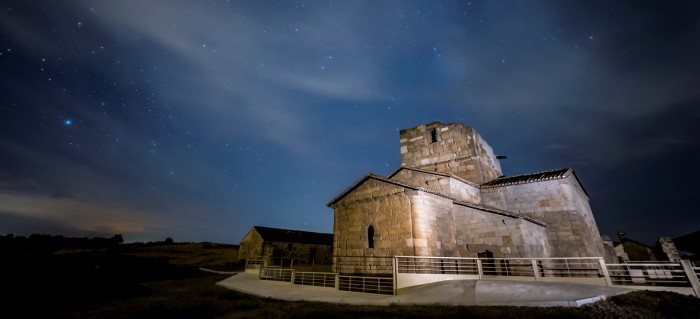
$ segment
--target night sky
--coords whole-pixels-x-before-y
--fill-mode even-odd
[[[626,230],[628,237],[650,243],[660,235],[679,236],[700,229],[700,4],[696,1],[210,1],[6,1],[0,7],[0,234],[28,235],[34,233],[92,236],[122,234],[127,242],[165,240],[237,243],[253,225],[332,233],[333,211],[325,204],[368,172],[386,175],[400,167],[399,130],[434,121],[459,122],[474,127],[499,155],[509,156],[501,162],[505,175],[517,175],[572,166],[586,189],[601,233],[614,237],[618,230]]]

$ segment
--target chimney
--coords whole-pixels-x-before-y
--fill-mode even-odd
[[[622,241],[626,239],[625,232],[623,231],[619,231],[617,234],[620,241]]]

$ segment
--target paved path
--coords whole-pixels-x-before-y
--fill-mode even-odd
[[[475,280],[454,280],[434,283],[402,289],[396,296],[339,291],[332,288],[293,285],[289,283],[259,280],[256,274],[240,273],[217,283],[217,284],[227,288],[262,297],[293,301],[299,300],[366,305],[413,304],[419,305],[434,304],[461,305],[504,305],[527,306],[578,306],[630,291],[625,289],[601,286],[567,283]]]

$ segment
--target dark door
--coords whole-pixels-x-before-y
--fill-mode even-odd
[[[483,252],[477,253],[477,257],[481,259],[482,267],[484,276],[485,275],[496,275],[496,266],[493,259],[493,254],[490,250],[486,250]]]

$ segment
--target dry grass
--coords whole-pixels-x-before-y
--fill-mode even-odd
[[[216,286],[216,282],[228,277],[199,271],[198,267],[218,268],[222,270],[231,270],[231,256],[235,255],[230,247],[213,248],[204,244],[179,244],[153,247],[130,247],[124,244],[116,251],[74,252],[29,259],[20,259],[1,265],[0,270],[8,277],[0,283],[0,298],[3,302],[3,313],[17,313],[19,317],[56,318],[317,318],[592,318],[694,318],[700,311],[700,299],[672,293],[654,292],[637,292],[611,298],[606,301],[578,308],[497,307],[415,306],[359,306],[310,302],[288,302],[255,297]]]
[[[122,252],[126,256],[132,256],[142,258],[163,258],[168,259],[169,263],[175,266],[194,267],[201,267],[215,269],[234,269],[239,265],[235,262],[238,260],[238,249],[231,245],[204,243],[195,243],[191,244],[179,244],[155,246],[136,247]]]

